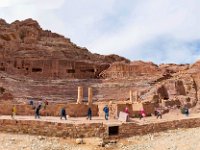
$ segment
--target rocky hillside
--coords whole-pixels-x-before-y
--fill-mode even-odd
[[[131,62],[127,59],[116,55],[110,55],[106,56],[92,53],[85,48],[79,47],[63,36],[41,28],[37,21],[30,19],[22,21],[16,21],[10,24],[1,19],[0,22],[0,86],[2,90],[0,94],[0,99],[4,100],[7,99],[22,100],[28,97],[35,98],[45,98],[57,101],[72,100],[77,100],[77,86],[84,86],[84,96],[87,100],[87,87],[93,87],[95,100],[128,100],[130,90],[137,93],[137,97],[139,100],[159,102],[165,103],[170,105],[176,102],[183,104],[187,104],[192,107],[198,104],[200,84],[200,63],[199,61],[191,65],[187,64],[178,65],[176,64],[165,64],[157,65],[151,62],[135,61]]]
[[[16,74],[29,76],[33,78],[92,78],[96,78],[100,72],[108,67],[111,63],[120,61],[129,62],[129,60],[119,56],[115,55],[111,55],[105,56],[97,54],[93,54],[86,49],[78,46],[73,43],[69,39],[55,33],[50,32],[52,31],[42,30],[42,29],[37,22],[31,19],[28,19],[23,21],[16,21],[10,24],[6,23],[4,20],[0,20],[0,70],[12,74],[16,75]]]

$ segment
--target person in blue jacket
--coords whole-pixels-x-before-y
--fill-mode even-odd
[[[109,109],[107,105],[103,108],[103,110],[105,113],[105,119],[108,120],[109,114]]]

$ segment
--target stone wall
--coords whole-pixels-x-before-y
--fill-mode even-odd
[[[128,107],[129,115],[132,116],[134,112],[133,113],[133,109],[132,104],[118,104],[117,107],[117,113],[116,111],[117,114],[115,115],[119,116],[120,111],[124,112],[126,107]]]
[[[185,119],[181,120],[167,121],[158,123],[146,124],[142,125],[138,125],[134,123],[124,123],[120,126],[119,127],[119,136],[121,137],[125,137],[138,135],[142,135],[159,132],[168,130],[172,130],[180,128],[191,128],[200,127],[200,118],[194,118],[190,119]]]
[[[118,104],[116,105],[117,109],[116,115],[119,116],[119,112],[121,111],[124,112],[126,107],[128,107],[129,113],[130,116],[133,117],[131,116],[136,116],[140,113],[141,109],[145,109],[144,110],[147,115],[149,115],[153,114],[155,109],[153,108],[155,107],[153,103],[149,103],[145,102],[147,103],[141,103],[125,104]]]
[[[42,108],[40,112],[41,112],[41,115],[46,116],[59,116],[60,110],[62,107],[66,107],[67,115],[71,116],[72,117],[82,117],[87,116],[88,105],[84,104],[55,104],[57,105],[49,104],[51,105],[47,105],[46,109]],[[17,115],[34,115],[34,109],[29,105],[16,105],[17,113]],[[0,114],[3,115],[11,115],[12,105],[6,104],[0,104]],[[98,106],[96,105],[91,105],[92,111],[93,116],[98,116]]]
[[[177,99],[175,100],[162,100],[162,103],[161,104],[166,107],[180,106],[181,104],[181,102]]]
[[[47,136],[66,137],[76,138],[79,137],[102,137],[105,131],[105,129],[104,125],[100,123],[82,124],[74,124],[64,123],[48,122],[44,121],[26,120],[10,120],[2,119],[4,120],[0,120],[0,132],[8,132],[24,134],[42,135]]]
[[[154,103],[146,102],[141,104],[143,105],[143,108],[144,110],[147,115],[150,115],[154,113],[155,111],[155,104]]]
[[[109,116],[110,118],[114,118],[114,119],[118,118],[120,111],[124,112],[126,107],[128,107],[129,114],[131,117],[134,116],[138,116],[140,111],[141,111],[141,108],[142,110],[143,108],[147,115],[150,115],[154,113],[154,107],[155,107],[153,103],[149,103],[145,102],[147,103],[135,103],[131,104],[127,103],[121,104],[116,104],[114,103],[110,105],[108,105],[109,107]],[[98,104],[99,111],[99,115],[100,117],[104,117],[105,113],[104,114],[103,109],[105,105],[106,104]]]
[[[75,124],[67,123],[60,123],[44,121],[28,120],[13,120],[1,119],[0,122],[0,132],[8,132],[24,134],[31,134],[48,136],[67,137],[75,138],[78,137],[96,137],[109,138],[113,138],[113,136],[109,136],[109,132],[108,128],[112,126],[111,124],[108,125],[100,123]],[[118,135],[114,135],[114,137],[123,138],[131,136],[139,135],[143,135],[153,133],[169,130],[172,130],[180,128],[191,128],[200,127],[200,118],[190,118],[192,119],[188,119],[169,121],[154,123],[150,124],[138,125],[134,123],[122,123],[119,127],[119,133]]]

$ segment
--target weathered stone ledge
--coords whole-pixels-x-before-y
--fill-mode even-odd
[[[112,127],[117,125],[104,123],[81,123],[81,124],[53,122],[49,121],[27,120],[18,120],[4,119],[0,119],[0,132],[7,132],[25,134],[42,135],[46,136],[67,137],[73,138],[82,137],[95,137],[108,138],[112,138],[112,136],[109,136],[109,132],[108,128]],[[193,128],[200,127],[200,118],[189,118],[187,119],[177,120],[162,122],[152,123],[141,125],[140,125],[133,123],[126,123],[118,124],[119,126],[118,134],[113,136],[121,138],[138,135],[142,135],[171,130],[182,128]]]

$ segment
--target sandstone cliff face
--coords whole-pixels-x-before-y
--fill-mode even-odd
[[[72,78],[76,79],[87,78],[97,78],[99,73],[109,67],[110,64],[114,62],[119,61],[129,62],[130,61],[120,56],[114,55],[104,56],[90,53],[86,48],[81,48],[74,44],[68,39],[63,36],[57,34],[50,31],[46,31],[42,30],[38,23],[32,19],[28,19],[23,21],[16,21],[10,24],[8,24],[3,20],[0,21],[0,51],[1,65],[0,70],[12,74],[17,75],[15,74],[23,75],[34,78]]]
[[[100,74],[102,77],[107,78],[130,78],[134,76],[145,75],[150,75],[154,74],[154,75],[162,73],[158,66],[150,62],[134,61],[136,62],[126,63],[119,62],[111,64],[110,67]]]
[[[45,98],[56,101],[71,100],[77,100],[77,86],[84,86],[84,98],[87,99],[87,87],[93,87],[94,92],[94,100],[129,100],[129,91],[131,90],[138,93],[138,99],[142,101],[156,101],[168,105],[178,102],[182,105],[187,105],[192,107],[199,103],[200,83],[200,63],[198,62],[192,65],[184,64],[186,65],[166,64],[157,65],[150,62],[137,61],[131,62],[127,59],[116,55],[111,55],[105,56],[97,54],[93,54],[86,49],[78,46],[73,43],[69,39],[65,37],[47,30],[44,31],[36,21],[29,19],[22,21],[16,21],[10,24],[1,19],[0,22],[0,87],[4,88],[6,92],[0,97],[4,98],[8,95],[16,100],[22,100],[27,97],[36,98]]]

